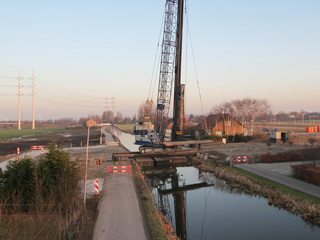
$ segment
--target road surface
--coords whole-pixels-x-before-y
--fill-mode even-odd
[[[237,164],[239,165],[234,165],[234,166],[245,170],[273,181],[284,185],[302,192],[318,198],[320,199],[320,187],[312,184],[307,183],[303,181],[290,177],[274,172],[269,170],[263,169],[253,164]]]
[[[147,239],[144,226],[139,204],[132,177],[132,173],[112,173],[106,178],[100,198],[98,209],[98,218],[97,218],[94,230],[94,240],[126,240],[137,239],[142,240]]]

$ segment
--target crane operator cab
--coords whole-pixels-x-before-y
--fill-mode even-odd
[[[148,122],[137,122],[134,127],[134,130],[135,144],[145,146],[155,146],[160,145],[160,135],[154,131],[154,126],[150,121]]]

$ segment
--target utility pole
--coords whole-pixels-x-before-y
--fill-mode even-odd
[[[21,98],[20,100],[21,94],[21,90],[20,92],[21,84],[21,80],[20,69],[18,72],[18,129],[21,130]]]
[[[32,129],[35,129],[35,80],[34,71],[33,69],[32,76]]]
[[[105,105],[105,112],[104,112],[102,121],[103,121],[107,122],[108,118],[107,120],[107,112],[109,108],[109,98],[107,97],[104,98],[105,102],[104,101]]]
[[[111,99],[112,113],[112,126],[114,123],[114,115],[115,103],[115,99],[113,94],[113,97]]]

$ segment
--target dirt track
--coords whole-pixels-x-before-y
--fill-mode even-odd
[[[236,143],[228,143],[226,144],[218,143],[211,145],[206,145],[202,146],[202,149],[209,150],[213,150],[223,155],[219,157],[234,156],[249,156],[255,161],[259,161],[260,157],[258,157],[262,154],[270,153],[273,154],[301,149],[307,148],[311,146],[306,139],[302,139],[299,141],[293,142],[290,144],[289,142],[285,143],[281,143],[275,144],[276,143],[268,144],[268,140],[255,140],[245,143],[246,142]]]
[[[67,130],[63,132],[52,133],[35,135],[24,136],[20,138],[16,138],[8,141],[4,143],[0,143],[0,161],[7,159],[16,155],[16,150],[18,146],[21,152],[29,151],[32,145],[42,145],[47,146],[54,142],[60,146],[67,147],[73,146],[74,147],[81,146],[86,144],[87,136],[87,129],[82,129],[80,130]],[[90,145],[99,144],[100,136],[100,130],[92,129],[90,132]]]

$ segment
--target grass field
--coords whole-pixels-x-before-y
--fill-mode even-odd
[[[116,124],[114,125],[123,131],[129,133],[133,133],[134,124]]]
[[[62,128],[44,128],[42,129],[20,129],[22,130],[14,129],[0,129],[0,142],[4,142],[11,138],[19,137],[27,135],[41,134],[44,133],[62,131],[66,129]]]

